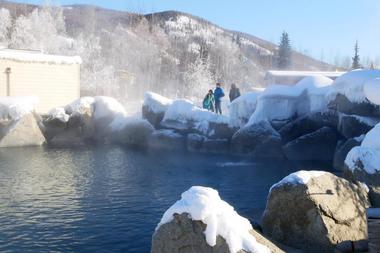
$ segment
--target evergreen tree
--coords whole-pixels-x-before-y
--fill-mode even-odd
[[[291,65],[291,47],[289,38],[288,33],[284,31],[282,34],[280,43],[279,47],[278,56],[278,62],[277,62],[279,70],[280,69],[286,69],[290,67]]]
[[[352,65],[352,69],[357,69],[361,68],[360,61],[359,50],[358,41],[356,41],[354,48],[354,53],[355,53],[353,58],[351,59],[353,60]]]

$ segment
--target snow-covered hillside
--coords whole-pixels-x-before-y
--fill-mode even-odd
[[[15,48],[28,48],[41,50],[46,53],[70,55],[79,55],[83,60],[81,77],[82,95],[106,95],[116,97],[123,102],[127,98],[141,98],[148,89],[172,97],[203,97],[205,92],[217,82],[222,82],[228,85],[236,82],[244,92],[249,87],[262,85],[266,71],[274,66],[277,46],[271,43],[247,34],[224,29],[203,19],[184,13],[169,11],[144,15],[104,9],[86,5],[77,5],[61,7],[41,7],[0,1],[0,23],[8,33],[0,32],[0,42]],[[293,66],[298,69],[326,69],[330,66],[295,52],[293,52]]]

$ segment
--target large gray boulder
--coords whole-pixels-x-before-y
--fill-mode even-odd
[[[50,114],[44,117],[42,122],[43,128],[43,132],[49,146],[59,147],[82,146],[86,145],[88,143],[92,142],[95,134],[95,127],[92,116],[92,110],[83,110],[81,113],[68,111],[72,114],[67,115],[68,119],[64,119],[64,118],[54,114]]]
[[[279,134],[271,125],[266,119],[257,123],[245,126],[238,131],[233,135],[231,143],[233,153],[248,154],[254,152],[256,148],[264,143],[270,139],[279,139],[281,138]]]
[[[148,147],[153,149],[160,150],[172,150],[181,151],[185,150],[186,146],[186,140],[185,136],[176,132],[172,130],[168,130],[164,129],[166,130],[155,130],[150,136],[150,137],[148,141]]]
[[[111,142],[133,147],[142,148],[147,148],[148,142],[150,138],[152,133],[154,132],[154,128],[147,120],[143,119],[130,118],[126,118],[123,123],[122,127],[119,127],[113,131],[109,138]]]
[[[206,225],[200,221],[194,221],[190,219],[186,213],[174,215],[174,219],[169,223],[160,226],[158,230],[157,229],[153,235],[151,253],[195,253],[193,252],[201,253],[231,253],[225,240],[220,236],[217,237],[216,244],[213,248],[207,244],[204,232],[207,225]],[[259,243],[268,247],[272,253],[283,253],[283,251],[257,232],[253,230],[249,231],[256,239]],[[246,251],[240,250],[239,253],[242,253]]]
[[[207,153],[222,154],[228,154],[230,145],[229,144],[229,140],[227,139],[205,139],[202,146],[201,152]]]
[[[344,241],[359,241],[367,238],[366,209],[369,205],[366,187],[355,184],[326,172],[310,172],[302,171],[290,175],[277,184],[273,186],[269,194],[266,208],[262,220],[262,227],[265,234],[278,241],[287,245],[305,250],[305,252],[309,252],[328,253],[333,252],[336,245]]]
[[[161,122],[164,117],[166,111],[173,101],[160,95],[152,92],[147,92],[144,97],[144,102],[142,108],[142,112],[143,118],[147,119],[155,128],[159,127]]]
[[[332,161],[334,156],[334,152],[337,144],[338,139],[335,130],[329,127],[324,127],[309,134],[300,137],[286,144],[283,148],[284,152],[286,156],[289,160],[300,161],[318,161],[325,162]]]
[[[333,109],[331,110],[336,110],[339,112],[350,115],[355,115],[371,117],[380,117],[380,106],[376,105],[372,103],[367,100],[365,100],[361,102],[353,102],[348,99],[345,95],[341,94],[337,94],[333,100],[329,102],[328,108]]]
[[[360,116],[354,115],[342,115],[340,118],[338,129],[339,133],[347,139],[352,138],[363,135],[370,131],[379,121],[378,119],[374,118]]]
[[[187,150],[191,152],[199,152],[201,149],[205,140],[206,140],[206,137],[198,134],[188,134],[186,140]]]
[[[0,147],[11,147],[34,146],[39,146],[45,143],[45,139],[37,121],[37,117],[33,113],[29,113],[24,115],[20,118],[16,120],[3,121],[0,125],[0,134],[1,132],[0,141]]]
[[[287,124],[279,130],[281,136],[284,143],[286,143],[304,135],[314,132],[323,127],[330,127],[337,130],[339,119],[339,114],[335,111],[331,110],[327,110],[322,112],[315,112],[299,118]]]
[[[347,156],[351,149],[357,146],[360,146],[362,139],[361,137],[356,137],[358,138],[353,138],[346,140],[338,142],[338,144],[336,148],[334,156],[333,165],[334,169],[338,170],[339,171],[343,171],[344,169],[344,162]]]

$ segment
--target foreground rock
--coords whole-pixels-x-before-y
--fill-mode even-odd
[[[11,119],[7,120],[3,120],[0,124],[0,147],[11,147],[34,146],[38,146],[42,145],[45,141],[45,139],[40,129],[36,116],[33,113],[29,113],[16,120]]]
[[[196,252],[209,253],[223,253],[252,252],[256,253],[283,252],[278,248],[256,232],[253,229],[248,220],[238,215],[229,204],[220,199],[218,192],[210,188],[195,186],[182,194],[182,198],[178,201],[165,212],[153,236],[152,243],[152,253],[167,253],[171,252],[186,253]]]
[[[204,233],[207,225],[200,221],[194,221],[185,213],[183,214],[176,214],[171,222],[163,225],[154,233],[152,241],[152,253],[170,253],[174,252],[181,253],[191,253],[195,252],[204,253],[230,253],[229,247],[225,239],[221,236],[217,236],[216,245],[212,247],[207,242]],[[248,232],[255,238],[257,242],[268,247],[272,253],[285,253],[282,250],[263,236],[254,230]],[[239,250],[238,253],[242,253],[247,251]]]
[[[366,214],[366,208],[369,205],[366,188],[355,184],[326,172],[311,172],[301,171],[290,175],[277,184],[273,186],[269,194],[266,208],[263,215],[262,224],[263,230],[265,234],[278,241],[287,245],[306,250],[308,252],[328,253],[333,252],[336,245],[344,241],[359,241],[365,239],[367,235]]]

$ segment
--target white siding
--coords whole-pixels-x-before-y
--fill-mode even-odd
[[[80,97],[80,64],[75,64],[67,65],[31,62],[26,62],[10,60],[0,60],[0,96],[6,96],[6,78],[5,69],[9,67],[11,68],[10,81],[10,96],[37,96],[39,99],[39,103],[36,109],[41,113],[45,113],[54,107],[67,104]]]

